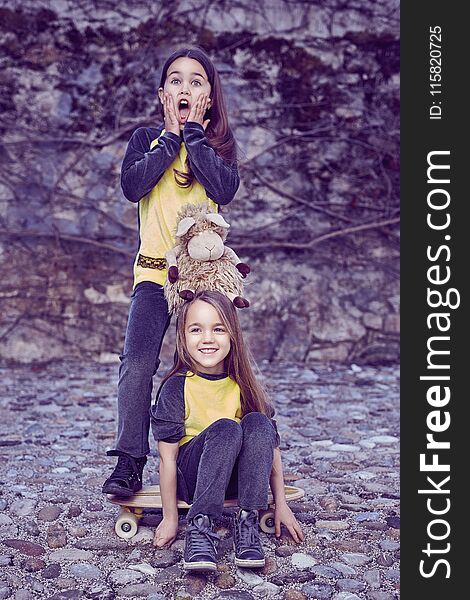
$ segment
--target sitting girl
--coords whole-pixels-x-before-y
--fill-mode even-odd
[[[177,497],[191,504],[187,517],[188,525],[184,555],[184,568],[190,570],[215,570],[218,536],[213,529],[213,520],[221,516],[225,497],[237,497],[240,508],[233,521],[236,565],[242,567],[264,567],[265,560],[258,529],[258,510],[268,509],[268,488],[270,484],[275,503],[275,530],[278,537],[283,523],[297,543],[304,540],[302,531],[285,498],[283,474],[276,423],[272,418],[274,411],[263,388],[255,378],[250,362],[251,357],[243,339],[235,306],[220,292],[202,291],[184,305],[178,318],[175,364],[161,385],[156,403],[151,410],[152,429],[160,456],[160,484],[164,517],[155,531],[154,545],[160,547],[174,542],[178,529]]]

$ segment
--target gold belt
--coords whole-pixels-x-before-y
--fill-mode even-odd
[[[146,268],[154,269],[163,270],[167,268],[167,260],[164,258],[157,258],[149,257],[139,254],[137,261],[137,265]]]

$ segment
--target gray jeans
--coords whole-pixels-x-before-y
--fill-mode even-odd
[[[266,415],[254,411],[243,417],[240,423],[226,418],[216,421],[180,448],[177,460],[178,482],[178,497],[192,504],[187,516],[188,521],[198,514],[206,514],[217,518],[222,514],[224,498],[238,497],[240,507],[247,510],[267,509],[269,480],[272,468],[276,436],[274,428]]]
[[[170,317],[162,286],[152,282],[142,282],[137,285],[132,294],[123,352],[120,356],[121,363],[119,370],[118,393],[118,429],[116,449],[137,458],[147,455],[150,450],[148,441],[150,421],[149,411],[151,402],[152,379],[160,364],[159,356],[163,339],[170,322]]]

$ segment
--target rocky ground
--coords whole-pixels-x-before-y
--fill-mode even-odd
[[[179,535],[172,548],[156,551],[150,542],[161,515],[158,511],[146,513],[136,536],[129,541],[120,540],[113,531],[117,510],[99,491],[113,464],[104,454],[114,441],[116,366],[91,363],[55,363],[45,367],[0,369],[2,379],[0,438],[1,481],[0,510],[0,599],[96,599],[145,598],[153,600],[197,598],[202,599],[250,600],[268,596],[285,599],[393,600],[399,597],[399,437],[398,370],[394,367],[339,366],[317,365],[309,369],[294,365],[261,366],[274,389],[286,481],[305,488],[305,498],[290,504],[305,532],[305,542],[297,547],[285,531],[279,541],[272,535],[260,534],[268,558],[264,569],[253,571],[234,568],[228,511],[217,524],[221,540],[217,573],[207,575],[186,575],[182,569],[185,517],[181,514]],[[157,456],[153,452],[146,471],[146,484],[157,482]]]

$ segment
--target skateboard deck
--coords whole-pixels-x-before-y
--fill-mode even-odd
[[[143,487],[139,492],[132,496],[127,498],[113,495],[108,495],[108,499],[111,503],[121,506],[120,511],[115,526],[116,535],[124,539],[130,539],[137,533],[139,520],[143,515],[144,508],[162,508],[162,501],[160,493],[160,487],[157,485]],[[259,523],[261,530],[267,533],[275,533],[274,520],[274,500],[271,492],[268,493],[268,509],[263,511],[259,511]],[[287,501],[297,500],[303,497],[305,493],[303,489],[293,486],[285,486],[285,493]],[[224,507],[238,507],[238,499],[234,498],[224,500]],[[177,507],[183,509],[189,509],[191,505],[183,501],[177,500]]]

